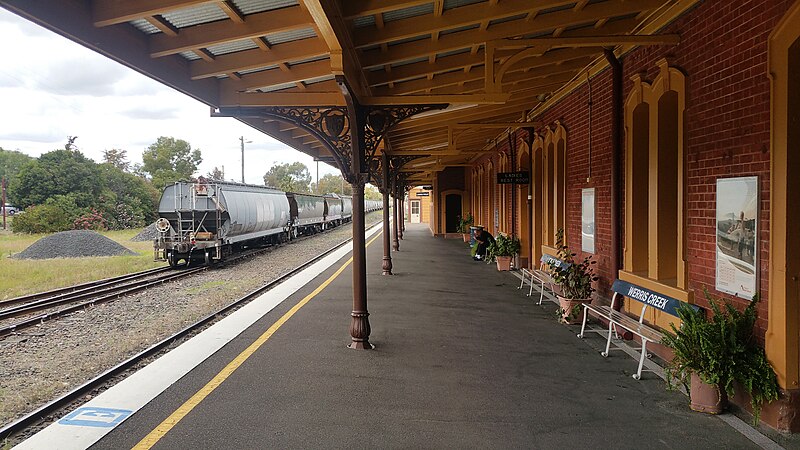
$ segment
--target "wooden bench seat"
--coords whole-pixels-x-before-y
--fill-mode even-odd
[[[581,331],[578,337],[583,339],[589,311],[608,321],[608,333],[606,347],[601,354],[604,358],[609,356],[611,340],[615,324],[639,336],[642,342],[641,354],[637,371],[633,376],[634,379],[640,379],[644,361],[647,356],[647,342],[661,343],[663,336],[661,331],[642,322],[648,307],[652,307],[677,317],[677,309],[683,305],[687,305],[695,309],[700,309],[698,307],[622,280],[615,280],[612,289],[613,293],[611,305],[593,305],[585,302]],[[642,308],[637,319],[619,311],[615,307],[624,297],[642,303]]]
[[[555,281],[552,277],[552,273],[553,267],[561,268],[565,268],[570,265],[566,262],[548,254],[543,254],[540,260],[540,264],[538,269],[529,270],[525,268],[522,269],[522,279],[518,289],[522,289],[527,279],[530,286],[528,297],[532,295],[534,284],[540,285],[540,298],[538,304],[541,305],[545,291],[545,285],[549,286],[550,290],[555,296],[554,289]]]

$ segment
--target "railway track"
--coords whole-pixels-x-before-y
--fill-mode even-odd
[[[180,270],[164,267],[81,284],[30,295],[18,297],[0,302],[0,338],[51,319],[70,314],[98,304],[114,300],[165,283],[190,276],[211,268],[209,265],[198,267],[188,267]],[[228,265],[272,250],[276,246],[270,246],[245,251],[227,259],[223,264]],[[296,238],[293,242],[299,242],[315,236],[312,235]],[[12,323],[7,322],[20,317],[25,318]]]
[[[277,286],[304,269],[318,261],[352,240],[347,239],[297,267],[284,273],[274,280],[236,300],[223,308],[210,314],[117,365],[71,391],[0,429],[0,442],[22,432],[39,423],[50,419],[60,410],[80,401],[84,395],[98,390],[110,383],[117,377],[122,375],[142,362],[167,350],[171,345],[196,333],[247,303]],[[252,257],[253,253],[244,254],[240,257]],[[205,270],[207,267],[201,267],[197,270]],[[269,249],[260,249],[264,251]]]

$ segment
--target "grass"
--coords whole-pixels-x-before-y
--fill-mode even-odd
[[[81,258],[58,258],[42,260],[20,260],[8,258],[11,254],[19,253],[46,234],[18,234],[2,229],[2,222],[0,218],[0,300],[72,285],[84,282],[136,272],[164,265],[166,263],[153,261],[152,241],[134,242],[129,240],[141,230],[108,231],[101,234],[136,252],[136,256],[93,257]]]
[[[212,290],[216,288],[224,286],[229,283],[225,281],[211,281],[203,283],[201,286],[186,289],[187,294],[196,295],[208,291]]]

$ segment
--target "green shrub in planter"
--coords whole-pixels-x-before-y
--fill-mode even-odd
[[[500,234],[495,240],[495,242],[489,245],[487,249],[487,257],[490,261],[494,261],[497,256],[505,256],[512,257],[519,253],[521,248],[521,244],[518,238],[507,236]]]
[[[700,311],[684,306],[678,309],[678,317],[683,321],[679,329],[672,323],[672,334],[666,332],[662,342],[674,351],[674,359],[666,366],[667,382],[672,389],[674,379],[687,386],[693,371],[705,383],[718,386],[730,396],[734,394],[734,382],[739,382],[751,397],[751,404],[754,415],[754,424],[758,423],[761,406],[764,402],[770,402],[778,398],[778,386],[775,373],[766,357],[764,349],[757,340],[753,332],[757,317],[757,306],[759,299],[757,295],[742,312],[735,308],[728,300],[722,301],[714,299],[706,292],[706,297],[710,303],[712,315],[709,319]]]

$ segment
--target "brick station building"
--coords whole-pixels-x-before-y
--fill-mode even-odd
[[[234,117],[302,152],[339,167],[354,188],[354,235],[364,234],[358,204],[367,178],[381,186],[387,206],[390,194],[399,208],[407,188],[429,185],[430,230],[441,237],[454,232],[454,217],[470,213],[491,232],[511,234],[523,240],[518,265],[532,268],[543,253],[553,253],[557,229],[564,228],[570,249],[589,249],[598,263],[598,303],[608,300],[611,284],[617,277],[705,308],[704,289],[743,308],[753,294],[761,295],[758,330],[783,392],[781,400],[765,407],[761,420],[780,430],[800,431],[800,207],[800,97],[800,0],[577,0],[571,1],[455,0],[240,0],[88,1],[0,0],[1,6],[117,60],[211,106],[215,115]],[[369,348],[363,240],[356,239],[352,334],[355,348]],[[528,183],[498,183],[498,174],[528,173]],[[388,228],[384,234],[384,273],[391,273]],[[669,318],[653,312],[646,320],[655,326],[668,327]]]
[[[707,1],[690,8],[659,31],[681,35],[680,45],[637,47],[619,56],[622,85],[622,150],[619,154],[618,178],[614,180],[614,70],[608,60],[599,60],[527,114],[526,121],[535,122],[535,127],[510,129],[496,137],[463,175],[468,208],[493,233],[514,233],[522,239],[521,266],[533,267],[543,253],[555,254],[555,231],[563,226],[570,249],[582,248],[582,193],[593,188],[595,196],[594,259],[598,262],[599,292],[608,299],[611,282],[618,277],[706,308],[705,289],[714,297],[726,297],[742,308],[750,299],[717,290],[717,180],[755,176],[756,204],[747,219],[758,219],[755,240],[755,294],[760,295],[758,330],[786,395],[766,408],[762,420],[777,429],[798,431],[797,411],[800,376],[800,293],[797,280],[800,257],[797,223],[800,187],[794,173],[800,166],[800,2]],[[497,173],[530,169],[531,185],[496,185]],[[619,271],[615,270],[612,218],[617,207],[619,216],[620,242]],[[647,320],[668,330],[672,317],[655,311]],[[612,204],[616,184],[618,204]],[[493,217],[500,214],[499,228]],[[736,398],[743,407],[748,401]]]

